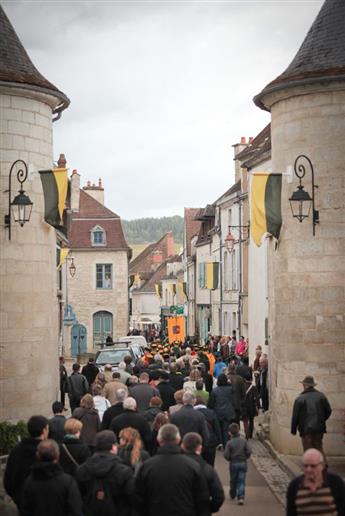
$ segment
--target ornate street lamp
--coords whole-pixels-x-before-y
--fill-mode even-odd
[[[236,240],[235,238],[231,232],[229,226],[229,232],[225,238],[225,244],[228,251],[231,252],[233,251],[235,242]]]
[[[71,262],[71,263],[69,267],[69,272],[71,277],[73,278],[75,275],[76,271],[76,267],[74,263],[74,257],[70,257],[69,259]]]
[[[33,204],[29,197],[25,193],[23,189],[23,184],[26,180],[28,175],[28,169],[26,164],[22,159],[18,159],[11,166],[9,174],[9,186],[8,190],[9,196],[9,213],[5,215],[4,219],[5,225],[9,230],[9,240],[11,240],[11,212],[15,222],[19,223],[22,228],[30,219]],[[17,179],[21,186],[17,196],[11,201],[12,194],[11,187],[11,179],[13,170],[19,163],[23,166],[17,170]]]
[[[294,165],[294,170],[295,174],[299,179],[299,184],[298,188],[289,199],[293,217],[301,222],[310,215],[310,211],[312,210],[313,235],[315,236],[315,227],[319,222],[319,214],[318,210],[315,210],[315,188],[319,188],[314,183],[314,169],[311,161],[306,155],[299,155],[296,159]],[[304,178],[306,171],[304,164],[299,162],[304,159],[309,165],[312,178],[312,197],[308,192],[304,190],[304,186],[302,184],[302,179]]]

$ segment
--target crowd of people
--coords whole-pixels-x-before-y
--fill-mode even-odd
[[[230,488],[229,497],[240,505],[245,504],[245,483],[248,459],[251,454],[250,440],[253,436],[254,420],[259,410],[268,411],[267,371],[268,361],[260,346],[256,348],[254,362],[249,366],[248,343],[242,336],[238,341],[233,337],[210,337],[206,346],[170,344],[153,341],[143,356],[134,364],[130,355],[114,371],[110,363],[100,371],[91,357],[83,368],[77,363],[73,364],[72,373],[68,375],[63,358],[60,359],[60,381],[61,399],[52,404],[53,417],[49,420],[40,415],[31,417],[28,423],[29,437],[23,439],[9,454],[4,480],[5,489],[15,502],[21,516],[61,515],[90,516],[160,516],[164,513],[174,516],[180,514],[187,516],[208,516],[219,510],[225,499],[224,490],[214,466],[217,449],[222,450],[225,460],[229,461]],[[66,393],[70,404],[71,417],[66,417]],[[294,423],[298,427],[297,407],[295,408]],[[239,433],[242,423],[244,436]]]

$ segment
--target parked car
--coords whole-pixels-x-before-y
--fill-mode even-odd
[[[125,340],[118,340],[114,342],[110,343],[110,345],[104,347],[96,353],[95,358],[95,362],[96,366],[103,370],[104,365],[111,364],[115,370],[119,363],[123,361],[125,356],[131,355],[134,363],[142,356],[144,355],[144,351],[139,344],[133,343],[127,339]]]

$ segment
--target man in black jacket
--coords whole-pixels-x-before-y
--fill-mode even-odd
[[[303,468],[304,474],[295,478],[290,482],[287,493],[287,516],[297,516],[302,513],[300,511],[303,507],[303,513],[311,515],[319,514],[336,515],[341,516],[345,515],[345,485],[341,477],[333,473],[325,472],[324,467],[323,457],[320,451],[310,447],[303,455]]]
[[[49,438],[54,439],[57,443],[61,443],[64,437],[64,426],[66,419],[63,413],[64,406],[61,402],[55,401],[52,405],[52,409],[54,416],[53,418],[49,419]]]
[[[104,413],[101,426],[101,430],[106,430],[110,429],[111,423],[114,418],[119,415],[123,413],[124,409],[123,406],[123,402],[127,396],[127,391],[123,388],[119,388],[121,389],[116,390],[115,395],[116,403],[108,408]]]
[[[63,472],[62,467],[58,464],[59,458],[59,449],[57,443],[53,440],[47,439],[39,443],[37,450],[37,456],[38,460],[31,468],[31,473],[25,482],[23,496],[20,511],[20,516],[82,516],[82,502],[77,484],[71,476]]]
[[[151,429],[149,424],[142,415],[141,415],[136,411],[136,407],[137,409],[135,398],[129,397],[124,400],[123,405],[123,413],[115,417],[112,421],[110,428],[115,434],[118,440],[120,432],[123,428],[131,427],[136,429],[139,433],[145,447],[149,451],[151,446],[152,436]]]
[[[180,390],[183,388],[184,378],[177,363],[173,361],[170,365],[169,384],[173,387],[175,391]]]
[[[182,437],[187,433],[192,432],[199,433],[202,438],[203,442],[207,442],[209,437],[209,432],[207,426],[206,420],[204,416],[201,412],[194,409],[196,398],[190,391],[186,391],[183,396],[183,407],[179,410],[171,415],[171,423],[177,426],[179,430]]]
[[[297,398],[294,403],[291,425],[291,433],[295,436],[298,429],[299,431],[304,451],[310,448],[316,448],[325,456],[322,443],[323,435],[326,431],[326,420],[330,417],[332,410],[327,397],[321,392],[315,389],[316,384],[312,376],[306,376],[302,382],[304,390]]]
[[[90,357],[87,364],[82,368],[81,374],[84,375],[87,380],[90,387],[93,383],[99,371],[99,368],[95,365],[94,360],[94,358]]]
[[[175,400],[174,395],[175,391],[173,387],[169,383],[169,375],[167,371],[163,370],[159,372],[159,383],[155,386],[158,390],[163,403],[162,404],[162,411],[168,411],[171,405],[175,405]]]
[[[89,385],[87,380],[84,375],[79,374],[80,366],[77,362],[72,367],[73,372],[68,378],[67,386],[71,410],[71,413],[73,413],[74,409],[80,407],[80,401],[83,396],[89,392]]]
[[[130,504],[133,493],[133,475],[132,470],[129,466],[125,465],[117,455],[116,439],[112,431],[105,430],[100,432],[96,435],[95,448],[95,453],[76,471],[76,478],[79,486],[83,501],[84,516],[110,516],[117,515],[126,516],[130,514]]]
[[[37,415],[30,418],[27,425],[29,437],[23,438],[21,442],[17,444],[10,453],[7,462],[4,478],[4,487],[6,492],[13,500],[18,507],[20,506],[23,492],[23,485],[30,472],[30,468],[36,461],[36,454],[37,448],[41,440],[47,439],[49,430],[48,421],[44,416]]]
[[[209,509],[208,514],[218,512],[224,501],[225,497],[223,487],[217,473],[201,456],[202,450],[202,440],[199,434],[191,432],[186,434],[183,439],[181,447],[185,454],[199,464],[204,475],[207,483],[209,494]]]
[[[208,516],[208,490],[206,481],[199,464],[182,454],[179,446],[180,436],[178,429],[175,425],[167,424],[160,428],[158,435],[159,446],[157,455],[145,461],[140,468],[135,480],[135,506],[139,516],[161,516],[165,514],[169,516]]]
[[[207,408],[204,402],[201,398],[197,396],[196,400],[196,404],[193,409],[200,411],[203,415],[205,417],[209,433],[209,437],[207,441],[203,443],[202,450],[202,457],[210,466],[214,467],[215,462],[216,450],[218,445],[222,444],[222,436],[221,429],[218,418],[213,409]]]

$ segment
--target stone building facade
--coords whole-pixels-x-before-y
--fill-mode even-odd
[[[69,244],[76,268],[76,273],[74,277],[67,276],[67,302],[69,313],[65,320],[64,340],[65,344],[65,355],[74,357],[86,352],[94,353],[100,344],[104,343],[107,337],[117,338],[127,335],[128,329],[128,262],[130,255],[130,250],[124,237],[120,217],[103,205],[104,197],[104,190],[100,179],[97,186],[89,184],[80,190],[80,175],[74,170],[71,177],[71,220],[68,237]],[[72,312],[73,318],[69,317]]]
[[[1,320],[0,345],[1,349],[0,410],[0,420],[15,420],[28,418],[34,413],[49,413],[52,401],[58,396],[58,306],[56,276],[56,236],[54,228],[44,222],[44,199],[38,169],[51,169],[53,164],[52,149],[53,136],[52,119],[60,116],[69,103],[67,97],[41,75],[31,61],[4,12],[0,6],[0,118],[1,122],[0,153],[0,219],[4,222],[4,216],[9,213],[8,194],[9,171],[13,162],[19,159],[24,160],[29,168],[29,175],[23,187],[33,203],[31,218],[22,228],[12,220],[12,235],[10,241],[8,230],[2,222],[0,226],[0,310]],[[15,170],[12,176],[12,200],[19,190]]]
[[[267,86],[254,100],[258,106],[271,112],[272,122],[272,170],[278,172],[284,172],[292,167],[297,156],[303,154],[309,157],[314,167],[316,184],[315,201],[320,221],[313,236],[311,216],[300,223],[292,217],[288,199],[299,184],[296,176],[290,184],[285,176],[282,183],[282,207],[283,225],[278,250],[271,243],[268,254],[269,310],[271,359],[271,408],[271,438],[274,445],[280,452],[301,454],[300,440],[290,435],[290,421],[293,401],[302,388],[300,382],[306,374],[314,376],[318,388],[326,394],[333,408],[325,440],[325,454],[334,455],[345,454],[344,434],[345,360],[344,278],[345,222],[344,192],[345,90],[345,3],[341,0],[326,0],[295,58],[285,72]],[[306,170],[303,185],[311,195],[311,174],[305,162]]]

